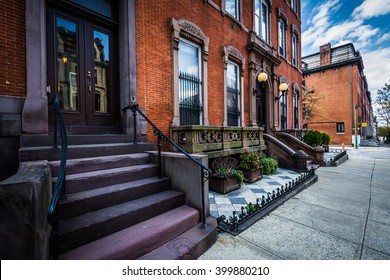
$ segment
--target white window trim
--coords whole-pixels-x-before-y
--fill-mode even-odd
[[[268,43],[270,43],[270,34],[269,13],[270,9],[269,4],[267,0],[255,0],[254,3],[254,25],[255,33],[263,40]],[[266,25],[267,23],[266,29],[266,33],[264,37],[262,33],[261,35],[262,29],[263,19],[262,21],[263,12],[262,14],[263,4],[267,7],[266,20]],[[256,4],[259,3],[260,9],[260,14],[256,16]],[[256,25],[256,21],[258,21],[258,25]],[[256,26],[258,26],[258,31],[256,27]]]

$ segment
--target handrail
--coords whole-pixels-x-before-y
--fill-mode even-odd
[[[161,141],[167,141],[179,151],[196,164],[201,167],[202,185],[202,191],[201,189],[202,197],[202,227],[205,228],[207,227],[206,223],[205,210],[204,184],[209,178],[212,172],[209,168],[188,153],[178,145],[171,139],[166,135],[140,110],[138,104],[133,105],[129,105],[123,108],[122,111],[125,111],[129,109],[133,112],[134,122],[134,145],[136,142],[136,132],[137,127],[136,123],[136,119],[137,111],[153,128],[154,135],[156,135],[158,140],[158,157],[159,173],[159,177],[163,176],[162,175],[161,152]]]
[[[61,146],[61,157],[59,169],[56,183],[53,192],[51,200],[48,208],[47,217],[49,224],[53,226],[53,229],[51,239],[51,254],[54,258],[58,256],[58,219],[57,210],[58,202],[60,197],[65,191],[65,179],[66,169],[67,147],[67,135],[57,95],[54,95],[53,103],[54,113],[54,131],[55,129],[54,138],[54,143],[53,147],[57,148],[57,118],[59,123],[60,128]]]

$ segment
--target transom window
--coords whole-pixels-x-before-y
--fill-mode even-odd
[[[255,0],[255,31],[264,41],[269,42],[269,10],[267,1],[263,0]]]
[[[231,15],[238,20],[239,20],[239,8],[240,0],[226,0],[225,3],[225,10]]]
[[[240,93],[239,66],[233,62],[229,61],[227,65],[227,118],[228,118],[227,122],[228,126],[239,126],[240,120]]]

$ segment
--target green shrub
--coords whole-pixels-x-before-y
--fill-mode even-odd
[[[324,133],[321,134],[322,138],[322,145],[327,146],[329,145],[330,141],[330,136],[328,134]]]
[[[310,131],[306,132],[303,138],[303,141],[309,145],[313,147],[318,146],[320,146],[322,143],[322,135],[319,131],[313,130],[308,130]]]
[[[261,159],[261,163],[263,167],[263,174],[266,175],[272,174],[275,173],[278,167],[278,163],[275,159],[268,157],[266,157]]]

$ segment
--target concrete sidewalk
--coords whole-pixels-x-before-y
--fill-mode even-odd
[[[390,259],[390,147],[381,145],[381,147],[359,147],[359,149],[348,149],[349,160],[338,167],[321,167],[315,172],[319,177],[318,182],[299,193],[270,214],[260,220],[245,231],[235,237],[226,233],[219,233],[217,243],[198,259],[206,260],[213,259],[302,259],[306,260],[325,259],[335,260],[340,259],[354,260],[359,259]]]

